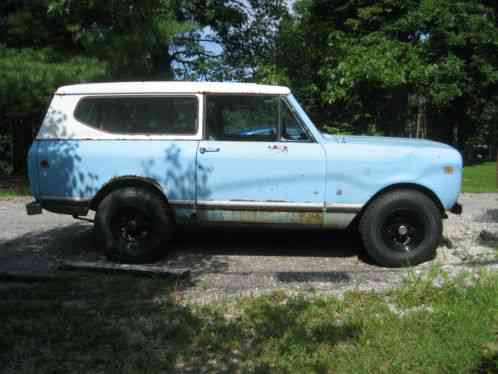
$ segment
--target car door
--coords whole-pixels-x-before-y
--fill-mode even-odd
[[[197,158],[197,195],[196,203],[199,220],[211,222],[272,223],[321,225],[323,221],[325,186],[325,155],[322,148],[305,129],[283,98],[276,96],[254,95],[231,95],[206,95],[204,139],[199,144]]]

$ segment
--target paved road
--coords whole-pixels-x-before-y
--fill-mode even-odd
[[[183,291],[187,299],[201,302],[219,298],[269,292],[278,289],[286,289],[289,293],[334,294],[350,288],[369,289],[382,289],[397,283],[408,270],[385,269],[371,263],[365,255],[359,235],[353,232],[302,231],[247,229],[219,229],[184,230],[179,232],[173,244],[174,249],[159,263],[167,266],[192,268],[192,284]],[[11,200],[0,200],[0,214],[2,226],[0,233],[0,272],[45,272],[55,270],[58,260],[103,260],[103,254],[94,244],[92,224],[76,221],[70,217],[48,213],[36,216],[25,216],[24,205],[30,199],[20,198]],[[435,262],[445,265],[491,258],[496,258],[497,243],[481,242],[478,238],[482,229],[498,233],[498,194],[463,194],[460,200],[464,205],[464,215],[460,217],[452,216],[445,222],[445,235],[451,243],[441,247]],[[425,269],[432,264],[424,264],[417,269]]]

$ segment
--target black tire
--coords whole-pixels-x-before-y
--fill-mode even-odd
[[[136,187],[127,187],[113,191],[102,200],[97,209],[95,220],[95,227],[97,242],[103,247],[108,258],[113,261],[129,263],[141,263],[154,261],[166,253],[168,240],[171,238],[173,222],[167,205],[159,194],[146,188]]]
[[[382,195],[377,198],[369,205],[361,218],[359,229],[366,249],[371,258],[381,265],[390,267],[413,266],[434,258],[442,237],[442,214],[435,202],[424,194],[414,190],[397,190]]]

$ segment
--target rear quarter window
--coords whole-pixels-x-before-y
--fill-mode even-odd
[[[196,96],[163,97],[146,96],[142,97],[85,97],[80,100],[74,112],[74,117],[79,121],[87,125],[110,133],[131,134],[180,134],[191,135],[197,133],[198,121],[198,102]]]

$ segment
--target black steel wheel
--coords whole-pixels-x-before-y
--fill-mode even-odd
[[[425,226],[423,217],[415,211],[399,209],[393,212],[386,217],[382,227],[382,237],[385,244],[387,246],[394,251],[403,253],[415,250],[422,242],[426,233],[427,228]]]
[[[123,241],[127,245],[129,246],[129,251],[133,251],[135,248],[139,248],[143,246],[150,246],[154,244],[154,239],[157,234],[153,231],[154,227],[151,221],[151,217],[148,217],[145,213],[138,209],[131,207],[125,207],[117,210],[111,220],[111,229],[115,240]]]
[[[442,216],[439,208],[433,200],[421,192],[412,190],[396,190],[380,196],[368,206],[360,221],[360,231],[366,250],[375,261],[384,266],[411,266],[424,262],[433,258],[442,236]]]
[[[116,190],[104,198],[97,210],[95,222],[95,227],[98,241],[104,248],[108,257],[112,260],[121,262],[138,263],[153,261],[162,255],[166,253],[168,240],[171,236],[172,230],[172,224],[168,208],[163,199],[156,192],[143,188],[129,187]]]

